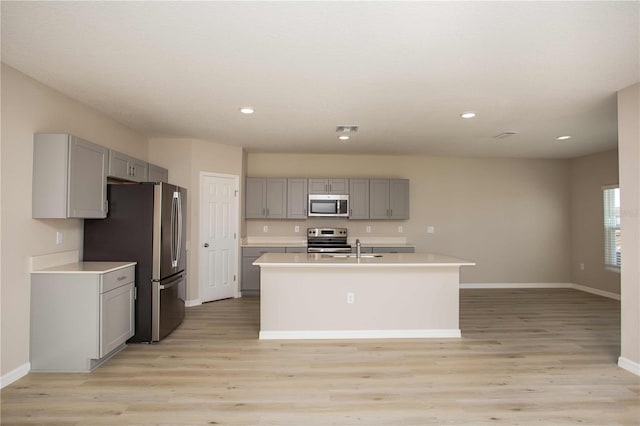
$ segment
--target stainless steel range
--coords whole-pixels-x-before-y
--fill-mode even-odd
[[[351,252],[351,245],[347,244],[347,228],[307,228],[307,253],[338,253]]]

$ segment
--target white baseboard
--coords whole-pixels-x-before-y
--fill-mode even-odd
[[[386,339],[393,338],[461,338],[461,333],[459,329],[423,329],[421,330],[322,330],[260,331],[259,335],[259,339],[264,340],[272,340],[276,339],[291,340],[332,339],[378,339],[382,338]]]
[[[610,292],[578,284],[570,283],[460,283],[460,289],[513,289],[536,288],[569,288],[617,300],[620,300],[620,295],[615,293]]]
[[[618,366],[636,375],[640,376],[640,364],[623,357],[619,357],[618,362]]]
[[[572,284],[568,283],[461,283],[460,286],[461,289],[508,289],[531,288],[571,288]]]
[[[620,301],[622,297],[618,294],[586,286],[578,284],[571,284],[571,288],[585,292],[601,296]]]
[[[185,307],[189,307],[198,306],[202,304],[202,300],[198,298],[199,299],[186,300],[185,303]]]
[[[3,388],[7,386],[25,376],[30,372],[31,366],[29,362],[24,364],[4,375],[0,377],[0,388]]]

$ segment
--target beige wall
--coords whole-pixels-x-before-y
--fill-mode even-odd
[[[260,177],[385,177],[410,179],[410,219],[406,221],[379,221],[315,220],[297,221],[275,220],[248,220],[246,236],[286,236],[304,238],[304,227],[325,224],[349,227],[351,237],[372,235],[404,237],[420,251],[437,252],[471,260],[477,263],[477,267],[463,268],[461,280],[467,283],[524,283],[571,282],[569,162],[564,160],[479,159],[413,156],[260,154],[249,153],[246,175]],[[295,224],[300,225],[302,233],[296,235],[293,231]],[[435,234],[427,234],[427,226],[435,226]],[[365,234],[365,225],[372,225],[372,234]],[[269,234],[262,233],[263,225],[269,225]],[[398,233],[398,225],[403,225],[404,233]]]
[[[640,82],[636,84],[618,92],[618,118],[620,179],[622,248],[621,271],[621,365],[627,361],[633,364],[625,366],[640,376]]]
[[[604,269],[604,251],[603,204],[602,185],[618,184],[618,154],[617,149],[605,152],[582,157],[571,160],[570,164],[571,174],[571,198],[572,260],[571,267],[573,283],[617,294],[620,294],[620,273]],[[579,268],[582,263],[585,269]]]
[[[169,169],[169,182],[188,188],[188,233],[189,237],[187,242],[188,258],[187,300],[196,301],[200,298],[199,283],[200,279],[199,266],[199,230],[200,176],[201,172],[217,173],[238,176],[241,183],[243,172],[243,153],[242,148],[201,140],[187,139],[154,138],[149,141],[149,161]],[[239,210],[237,223],[241,223],[241,210]]]
[[[31,256],[73,250],[81,250],[82,238],[82,221],[77,219],[35,220],[31,218],[31,201],[33,134],[37,132],[52,132],[69,133],[143,159],[147,158],[147,141],[145,137],[128,129],[98,112],[53,90],[2,64],[1,75],[2,96],[1,101],[2,126],[1,130],[2,152],[1,178],[2,208],[1,218],[2,240],[0,289],[1,293],[1,371],[2,375],[24,366],[29,360],[29,325],[30,285],[29,260]],[[56,246],[56,231],[63,231],[63,244]]]

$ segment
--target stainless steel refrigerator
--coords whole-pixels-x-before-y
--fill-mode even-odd
[[[152,183],[126,184],[108,184],[108,213],[106,219],[85,219],[83,257],[84,261],[137,261],[136,271],[135,334],[129,342],[157,342],[170,333],[184,320],[186,288],[186,189],[166,183]]]

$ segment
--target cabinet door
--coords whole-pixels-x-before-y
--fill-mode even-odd
[[[266,178],[246,178],[245,199],[245,218],[247,219],[266,218]]]
[[[147,181],[152,182],[168,182],[168,170],[159,166],[152,164],[148,164],[148,172]]]
[[[287,181],[287,218],[292,219],[307,219],[307,202],[308,200],[307,179],[289,178]]]
[[[130,180],[130,158],[129,156],[114,150],[109,150],[109,157],[108,176],[120,179]]]
[[[349,200],[350,210],[349,219],[369,219],[370,200],[369,187],[369,179],[349,179]]]
[[[329,179],[329,193],[332,194],[349,195],[349,179]]]
[[[309,194],[327,194],[329,191],[329,184],[328,179],[323,179],[313,178],[308,180],[308,188]]]
[[[67,210],[69,217],[82,218],[105,218],[107,213],[106,198],[106,181],[108,162],[108,149],[76,137],[71,136],[69,151],[68,203]]]
[[[389,179],[370,179],[370,219],[388,219],[389,211]]]
[[[141,160],[135,158],[131,158],[131,180],[138,182],[146,182],[148,179],[148,170],[149,164]]]
[[[405,179],[391,179],[389,182],[389,217],[392,219],[409,219],[409,180]]]
[[[260,270],[259,266],[252,265],[259,257],[242,257],[242,270],[241,291],[245,292],[246,291],[253,293],[257,293],[260,289]]]
[[[134,284],[131,282],[100,295],[100,357],[104,356],[115,349],[122,344],[134,334]]]
[[[267,218],[274,219],[282,219],[286,218],[287,208],[287,179],[283,178],[269,178],[267,180],[266,213]]]

